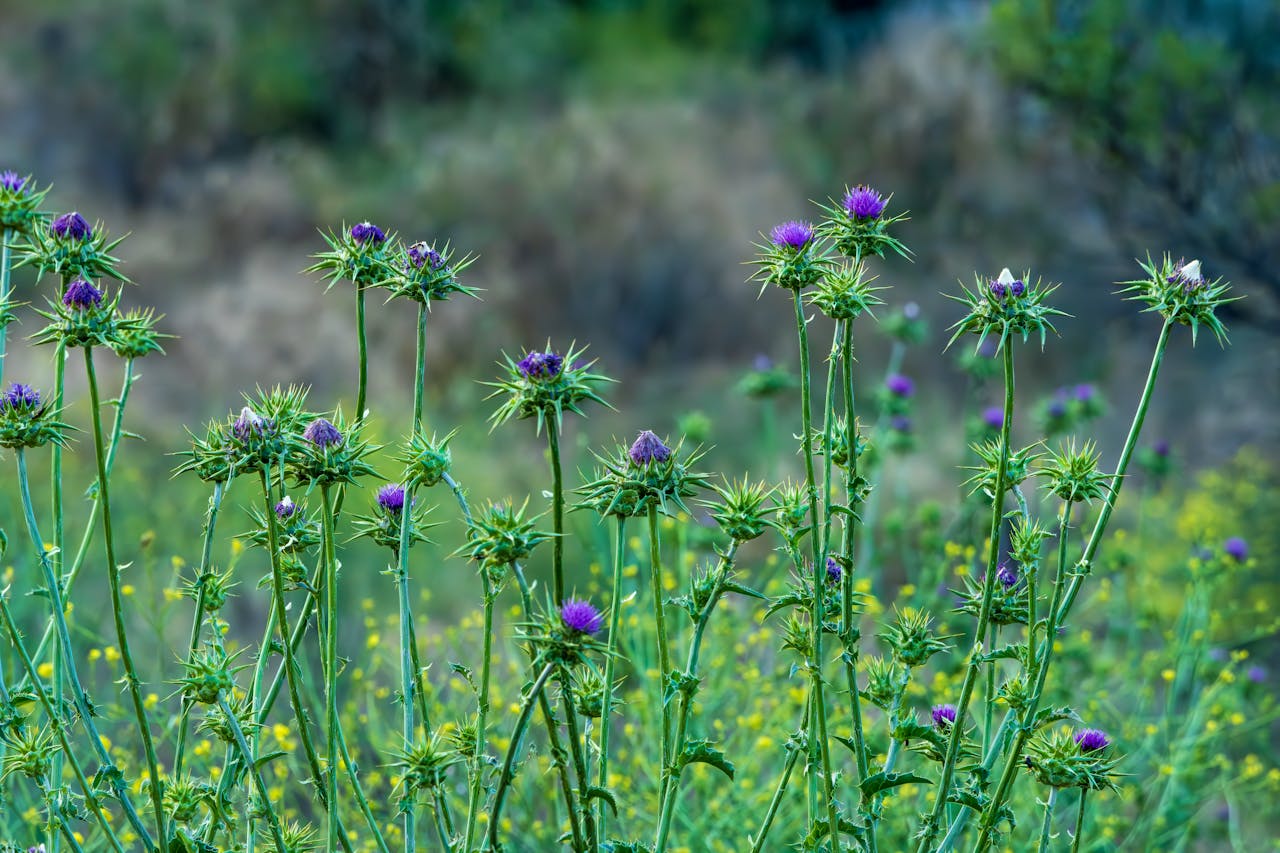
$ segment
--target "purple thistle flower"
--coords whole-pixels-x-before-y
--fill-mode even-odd
[[[773,362],[767,354],[761,353],[756,355],[753,361],[753,369],[759,372],[765,372],[773,369]]]
[[[913,423],[909,417],[902,415],[896,415],[891,418],[890,423],[890,428],[895,431],[903,433],[908,433],[912,431]]]
[[[438,270],[444,266],[444,259],[434,247],[430,246],[423,240],[412,245],[407,252],[409,265],[420,270],[425,264],[429,265],[429,269],[433,271]]]
[[[353,225],[350,230],[350,237],[356,244],[363,245],[370,242],[376,245],[382,244],[386,238],[385,232],[380,228],[367,221]]]
[[[1002,429],[1004,424],[1004,418],[1003,409],[997,406],[994,406],[984,409],[981,416],[984,423],[989,427],[993,429]]]
[[[1058,419],[1065,417],[1067,412],[1066,402],[1059,397],[1054,399],[1050,404],[1048,408],[1048,413],[1051,418]]]
[[[1015,298],[1023,296],[1026,288],[1022,279],[1015,279],[1010,286],[1010,292]]]
[[[633,464],[637,466],[646,466],[652,462],[665,463],[671,458],[672,451],[656,434],[649,430],[643,430],[630,447],[628,454]]]
[[[996,279],[989,281],[989,292],[996,301],[1002,301],[1010,292],[1015,297],[1021,297],[1025,291],[1025,286],[1021,279],[1015,279],[1009,268],[1004,268]]]
[[[1110,745],[1110,741],[1105,732],[1097,729],[1084,729],[1074,734],[1074,740],[1081,750],[1086,753],[1099,751]]]
[[[282,520],[286,520],[292,517],[297,511],[297,507],[291,497],[285,496],[281,501],[276,504],[274,510],[278,518]]]
[[[812,241],[814,236],[813,226],[809,223],[796,220],[792,220],[777,225],[770,231],[770,242],[777,248],[787,248],[798,251],[802,249]]]
[[[920,306],[915,302],[908,302],[903,306],[902,311],[903,316],[908,320],[915,320],[919,318],[921,311]]]
[[[1167,278],[1170,284],[1181,284],[1185,290],[1192,290],[1202,285],[1204,280],[1199,259],[1184,263],[1184,259],[1180,258],[1172,275]]]
[[[304,431],[303,437],[317,447],[323,449],[341,445],[343,441],[343,436],[331,422],[324,418],[316,418]]]
[[[1007,563],[1001,565],[997,573],[997,580],[1007,589],[1012,588],[1019,581],[1019,576],[1016,568]]]
[[[1248,556],[1248,546],[1244,539],[1239,537],[1231,537],[1224,542],[1222,547],[1224,552],[1230,556],[1238,562],[1244,562]]]
[[[599,632],[603,625],[603,617],[599,610],[588,601],[572,598],[565,601],[560,607],[560,615],[563,625],[571,631],[581,634],[593,635]]]
[[[931,714],[934,726],[939,729],[948,728],[954,724],[957,716],[957,711],[956,706],[950,704],[934,705]]]
[[[996,300],[1003,300],[1007,292],[1007,286],[1002,282],[998,280],[992,280],[989,284],[989,291]]]
[[[26,179],[20,176],[15,171],[9,170],[0,173],[0,188],[11,193],[19,193],[23,192],[27,182]]]
[[[847,191],[843,203],[843,207],[848,215],[857,220],[866,220],[879,218],[886,206],[886,202],[879,192],[869,186],[860,184]]]
[[[886,387],[893,396],[904,397],[911,397],[914,392],[914,382],[909,377],[899,374],[895,374],[888,377],[886,381]]]
[[[832,584],[836,584],[840,582],[842,578],[842,568],[838,562],[832,557],[828,557],[826,564],[827,583]]]
[[[246,405],[232,426],[232,432],[235,437],[242,441],[248,440],[254,434],[261,435],[264,431],[267,422]]]
[[[1075,386],[1074,391],[1074,395],[1077,401],[1084,402],[1088,402],[1093,399],[1095,393],[1095,389],[1093,385],[1089,383],[1083,383]]]
[[[93,234],[92,228],[82,215],[77,212],[71,212],[57,216],[50,225],[50,231],[55,238],[64,239],[68,238],[81,241],[91,238]]]
[[[1154,444],[1152,449],[1157,456],[1166,457],[1170,454],[1170,446],[1168,440],[1159,440]]]
[[[1247,671],[1246,676],[1250,682],[1257,684],[1261,684],[1266,681],[1267,673],[1266,669],[1259,665],[1253,665]]]
[[[40,403],[40,393],[29,385],[18,383],[11,383],[8,389],[0,398],[0,409],[7,409],[12,410],[23,409],[34,410]]]
[[[385,511],[391,514],[398,515],[403,512],[406,497],[405,488],[399,484],[386,484],[379,489],[376,500],[379,506]]]
[[[520,373],[527,378],[547,380],[559,376],[563,368],[563,357],[557,353],[530,351],[518,362],[517,367]]]
[[[87,280],[79,277],[67,285],[62,298],[62,302],[66,307],[81,310],[101,306],[104,293]]]

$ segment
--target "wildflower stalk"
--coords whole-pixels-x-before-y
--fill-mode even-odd
[[[10,228],[5,228],[0,231],[0,312],[3,312],[11,292],[11,267],[12,255],[9,242],[13,234]],[[0,322],[0,380],[3,379],[5,360],[8,323]]]
[[[204,528],[202,552],[196,581],[195,612],[188,647],[187,662],[191,661],[199,647],[200,638],[205,620],[205,606],[208,581],[213,577],[210,568],[211,553],[217,517],[223,497],[225,483],[219,481],[214,483],[213,494],[210,500]],[[190,711],[194,703],[190,697],[184,695],[182,699],[177,743],[175,753],[173,777],[179,779],[184,764]]]
[[[800,354],[802,429],[808,499],[811,523],[813,602],[811,615],[812,655],[809,666],[812,683],[814,724],[817,731],[810,734],[810,751],[822,774],[822,786],[832,851],[839,851],[839,819],[834,795],[826,713],[824,682],[822,674],[824,623],[823,591],[827,575],[821,530],[824,520],[819,517],[813,457],[810,368],[807,329],[800,292],[796,290],[793,296]]]
[[[1031,677],[1033,681],[1033,690],[1017,733],[993,795],[982,815],[981,830],[976,849],[985,850],[990,846],[1000,807],[1008,796],[1026,742],[1034,732],[1034,723],[1039,707],[1053,651],[1053,642],[1060,624],[1057,618],[1058,606],[1068,579],[1067,556],[1070,525],[1073,502],[1064,500],[1058,530],[1058,557],[1054,592],[1049,610],[1045,641],[1031,660]],[[1033,638],[1028,640],[1028,649],[1035,649]]]
[[[47,805],[48,822],[51,830],[61,831],[64,835],[73,851],[77,853],[85,853],[70,826],[61,818],[53,801],[53,795],[49,789],[48,778],[42,777],[37,780],[37,786]],[[57,838],[55,834],[50,838],[52,849],[56,852],[57,848],[56,844]],[[33,849],[43,849],[43,844],[41,848],[30,848]]]
[[[982,668],[981,657],[989,623],[999,554],[1001,528],[1006,489],[1015,384],[1012,339],[1006,332],[1002,341],[1005,393],[1001,431],[999,463],[992,498],[992,516],[989,534],[989,553],[979,617],[959,699],[956,705],[956,717],[951,726],[947,751],[933,809],[925,819],[916,853],[926,853],[931,847],[940,828],[955,770],[968,707],[977,678]]]
[[[65,620],[65,612],[50,558],[44,549],[35,516],[29,485],[24,448],[15,448],[21,497],[28,533],[37,552],[53,604],[54,620],[60,639],[59,647],[66,662],[67,675],[72,685],[73,702],[81,716],[100,760],[105,767],[113,766],[90,714],[87,698],[79,680],[70,646],[70,639]],[[83,790],[86,799],[116,850],[121,850],[120,843],[104,816],[95,794],[96,787],[88,783],[80,764],[71,748],[61,717],[40,682],[35,665],[28,653],[10,613],[7,594],[0,593],[0,606],[10,637],[23,665],[23,669],[43,707],[65,755]],[[107,778],[128,819],[143,840],[147,849],[152,849],[153,843],[127,796],[122,780],[115,774],[108,774]]]
[[[338,814],[339,732],[337,689],[337,645],[338,629],[337,606],[337,567],[333,511],[328,484],[321,484],[324,561],[325,568],[324,587],[324,609],[326,617],[324,629],[323,647],[326,717],[327,774],[326,778],[328,811],[327,829],[328,850],[337,849],[339,830]],[[360,360],[362,378],[364,373],[364,357]],[[363,400],[364,385],[362,380],[360,400]],[[363,308],[363,292],[359,304]],[[363,339],[363,323],[361,323],[361,336]]]
[[[541,668],[521,706],[507,751],[500,772],[487,833],[487,848],[491,851],[501,850],[498,837],[501,821],[501,812],[507,793],[514,778],[514,767],[524,735],[527,729],[534,704],[543,694],[544,687],[555,670],[554,663],[545,663]],[[580,849],[580,839],[575,839],[575,849]]]
[[[1080,846],[1080,841],[1083,833],[1086,809],[1086,804],[1088,788],[1081,787],[1080,796],[1070,853],[1078,853]]]
[[[425,390],[426,347],[427,323],[428,312],[426,303],[419,303],[417,328],[414,395],[413,410],[413,429],[415,433],[422,431],[423,425],[423,401]]]
[[[149,787],[157,824],[158,837],[164,845],[168,839],[163,802],[163,787],[159,772],[159,764],[141,689],[141,685],[128,643],[120,587],[120,568],[115,554],[105,450],[100,409],[100,397],[94,364],[92,347],[85,347],[84,351],[98,478],[98,495],[102,509],[103,535],[114,621],[124,672],[142,741],[151,781]]]
[[[548,439],[553,480],[553,529],[555,536],[553,540],[553,591],[554,601],[560,602],[565,599],[563,571],[563,558],[564,536],[563,521],[564,499],[559,430],[559,423],[548,421]]]
[[[608,771],[612,705],[616,656],[620,639],[621,617],[621,594],[623,570],[625,559],[625,535],[626,515],[618,515],[612,580],[610,626],[607,651],[605,662],[604,688],[600,726],[598,779],[601,788],[607,788],[609,783]],[[606,838],[606,804],[602,799],[596,820],[600,838]]]
[[[678,760],[684,749],[688,722],[696,687],[678,692],[675,732],[671,747],[671,759],[668,766],[663,769],[665,793],[661,806],[658,831],[654,848],[656,853],[665,852],[683,769]],[[736,539],[721,557],[717,569],[716,579],[706,603],[699,614],[694,627],[684,674],[685,678],[696,679],[702,641],[710,617],[721,595],[733,564],[738,544]]]
[[[989,778],[990,773],[1000,755],[1003,754],[1005,740],[1010,730],[1016,723],[1016,711],[1010,709],[1005,715],[981,764],[981,771]],[[972,811],[967,808],[960,808],[957,813],[946,835],[938,848],[938,853],[948,853],[958,842],[969,821]]]
[[[796,743],[793,738],[786,745],[787,757],[784,763],[783,770],[762,822],[760,830],[752,844],[750,853],[761,853],[778,810],[789,783],[791,775],[804,747],[802,743]],[[812,701],[812,694],[806,700],[802,716],[803,725],[799,735],[804,736],[804,729],[808,723]]]
[[[413,483],[406,483],[404,501],[401,513],[399,546],[396,550],[397,564],[395,580],[398,591],[399,611],[402,719],[402,738],[406,745],[413,744],[415,732],[415,698],[418,692],[415,678],[413,624],[409,593],[408,555],[412,521]],[[408,853],[416,851],[416,834],[415,792],[406,790],[407,802],[402,805],[404,813],[404,850]],[[420,417],[420,383],[415,389],[415,431]]]
[[[648,509],[648,533],[650,549],[650,584],[653,601],[659,669],[657,700],[661,711],[660,746],[660,767],[666,768],[670,759],[670,744],[671,722],[669,706],[665,700],[666,682],[671,670],[663,600],[664,594],[662,579],[661,548],[657,517],[657,506],[652,503]],[[660,788],[665,791],[665,785],[660,783]]]
[[[235,713],[220,692],[218,699],[218,705],[227,721],[242,760],[249,768],[252,779],[262,803],[278,853],[289,853],[289,849],[283,839],[277,815],[269,800],[266,786],[259,767],[253,759],[254,758]]]
[[[1055,787],[1051,787],[1047,798],[1044,804],[1044,814],[1039,841],[1037,848],[1038,853],[1046,853],[1050,848],[1052,816],[1059,789]]]
[[[364,283],[356,282],[358,356],[359,364],[356,422],[364,420],[366,408],[368,372],[367,355],[365,288]]]
[[[250,706],[255,705],[262,692],[271,655],[271,641],[276,629],[276,612],[269,609],[254,669],[254,674],[249,693]],[[251,738],[246,769],[252,773],[257,766],[260,753],[261,729],[254,729]],[[246,853],[254,853],[256,844],[257,830],[257,822],[252,814],[246,814]]]
[[[599,843],[589,797],[590,779],[579,733],[577,715],[573,702],[570,673],[563,663],[557,667],[561,691],[561,697],[566,720],[566,734],[579,783],[577,805],[580,812],[585,845],[582,849],[586,851],[599,851]]]
[[[480,685],[477,696],[477,713],[476,732],[471,772],[469,805],[463,847],[464,851],[471,851],[482,803],[484,761],[487,744],[487,721],[490,703],[489,699],[492,663],[492,627],[495,596],[488,566],[482,565],[479,571],[483,586],[483,643]]]

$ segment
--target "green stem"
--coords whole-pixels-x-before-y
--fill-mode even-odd
[[[205,523],[201,559],[196,580],[195,612],[188,647],[187,662],[191,660],[198,648],[201,633],[205,620],[205,611],[207,584],[213,575],[210,568],[211,554],[217,517],[223,497],[225,484],[221,482],[215,482]],[[180,778],[184,764],[190,712],[193,704],[192,700],[184,694],[182,698],[178,737],[175,754],[173,778]]]
[[[366,410],[368,369],[366,324],[365,285],[356,283],[357,317],[358,354],[359,366],[356,422],[364,420]]]
[[[984,757],[981,766],[982,772],[987,778],[998,757],[1003,753],[1004,742],[1010,729],[1016,725],[1016,712],[1010,709],[1005,715],[988,751]],[[966,808],[961,808],[956,815],[947,834],[939,846],[938,853],[947,853],[952,850],[966,827],[972,811]]]
[[[119,853],[123,853],[123,849],[96,794],[97,788],[87,778],[80,763],[76,758],[59,712],[43,689],[35,689],[36,694],[82,791],[87,805],[92,811],[114,849]],[[6,629],[17,652],[23,668],[33,684],[40,684],[36,668],[21,639],[21,634],[14,621],[9,607],[7,594],[0,592],[0,613],[3,617]],[[145,847],[151,850],[153,843],[126,799],[122,784],[118,780],[111,783],[115,794],[126,808],[126,815],[132,815],[131,822],[144,840]],[[95,730],[90,729],[90,733],[101,747],[101,741]],[[47,562],[42,560],[48,574]],[[78,692],[76,705],[80,705]],[[29,506],[29,493],[26,498]]]
[[[13,233],[11,229],[5,228],[0,231],[0,314],[5,313],[11,292],[11,263],[12,257],[10,243]],[[3,381],[6,351],[7,329],[9,323],[0,318],[0,381]]]
[[[566,734],[570,747],[570,752],[578,778],[578,806],[586,845],[582,850],[599,852],[599,843],[589,797],[590,779],[579,733],[576,709],[573,704],[569,672],[562,663],[558,668],[558,679],[560,683],[562,703],[566,717]]]
[[[337,567],[333,511],[328,484],[321,485],[323,509],[323,544],[325,557],[324,608],[326,617],[323,642],[326,717],[327,775],[325,779],[327,785],[328,819],[327,827],[328,849],[332,851],[337,848],[339,801],[338,796],[339,752],[338,741],[339,737],[337,687],[337,641],[338,635],[337,600]],[[363,294],[361,290],[360,306],[363,310]],[[363,400],[363,380],[360,387]],[[364,370],[364,362],[362,357],[362,377]]]
[[[397,564],[395,576],[399,602],[399,624],[402,719],[402,737],[406,747],[413,743],[415,736],[415,698],[417,694],[413,654],[413,630],[409,591],[408,554],[411,541],[413,483],[406,483],[400,522],[399,546],[396,550]],[[407,787],[401,806],[404,817],[404,848],[407,853],[416,851],[416,792]],[[416,394],[415,407],[415,432],[420,414],[420,394]]]
[[[609,786],[608,768],[612,705],[614,687],[615,665],[620,639],[622,600],[622,582],[625,557],[625,536],[626,516],[618,515],[612,580],[610,624],[607,655],[605,659],[604,692],[600,726],[599,747],[598,784],[605,789]],[[600,838],[606,837],[606,804],[601,800],[596,821]]]
[[[800,291],[794,291],[793,298],[800,355],[802,406],[802,434],[811,529],[813,598],[811,617],[812,658],[808,664],[812,681],[813,707],[817,743],[815,748],[811,740],[811,754],[820,769],[832,853],[840,853],[839,817],[835,800],[828,735],[824,682],[822,673],[824,626],[824,591],[827,576],[822,535],[825,522],[819,515],[813,454],[810,363],[807,330]]]
[[[242,759],[251,769],[251,776],[260,798],[278,853],[290,853],[284,841],[277,816],[270,802],[265,784],[259,767],[253,760],[252,754],[236,715],[223,696],[219,695],[217,703],[229,725]]]
[[[497,852],[500,848],[498,837],[501,820],[501,813],[507,793],[514,778],[514,765],[536,701],[543,695],[543,690],[555,667],[553,663],[546,663],[541,669],[522,704],[503,763],[495,792],[491,818],[488,827],[487,840],[488,850]]]
[[[563,573],[563,559],[564,537],[563,515],[564,501],[562,470],[558,423],[548,422],[548,439],[553,480],[553,528],[555,535],[553,541],[553,586],[554,600],[557,605],[565,601],[565,589]]]
[[[416,373],[414,389],[413,418],[413,430],[415,434],[423,431],[423,403],[425,392],[426,349],[428,312],[426,303],[419,303],[418,313],[415,368]]]
[[[983,584],[983,597],[977,626],[956,711],[956,718],[951,727],[949,743],[933,809],[926,818],[916,853],[926,853],[937,836],[955,771],[969,703],[982,665],[981,660],[990,617],[1000,544],[1000,534],[1007,487],[1007,471],[1010,452],[1010,436],[1015,386],[1012,341],[1006,331],[1001,343],[1003,353],[1005,392],[999,463],[992,499],[992,514],[989,532],[989,549],[987,569]]]
[[[1086,805],[1088,788],[1081,788],[1076,821],[1070,852],[1071,853],[1078,853],[1080,847],[1084,826],[1086,810]]]
[[[1051,786],[1047,800],[1045,802],[1044,814],[1039,841],[1037,848],[1038,853],[1045,853],[1050,849],[1051,831],[1051,827],[1054,807],[1058,793],[1058,789]]]
[[[794,767],[800,756],[803,745],[789,741],[786,748],[787,754],[783,769],[774,793],[762,822],[761,829],[752,843],[750,853],[761,853],[761,852],[788,786]],[[807,727],[807,722],[810,716],[810,707],[812,700],[811,695],[806,702],[802,717],[805,722],[802,728]]]
[[[89,392],[98,480],[98,495],[101,502],[104,546],[115,627],[121,655],[121,660],[145,754],[151,781],[149,787],[157,825],[158,837],[163,845],[168,838],[163,803],[163,785],[159,771],[159,764],[151,733],[140,682],[128,643],[120,586],[120,574],[115,552],[104,441],[100,411],[100,400],[92,349],[86,346],[84,353]]]
[[[659,670],[657,689],[658,706],[661,710],[661,725],[659,736],[661,777],[659,797],[665,792],[670,746],[671,722],[669,706],[665,699],[666,681],[671,671],[668,639],[666,629],[661,556],[661,546],[656,505],[651,505],[648,510],[648,533],[650,549],[650,583],[653,602]]]
[[[489,699],[492,657],[492,624],[495,598],[488,567],[482,565],[479,570],[483,586],[483,642],[481,680],[477,698],[476,740],[472,765],[469,803],[463,849],[470,852],[482,805],[483,777],[487,747],[487,721],[490,703]]]
[[[84,853],[82,848],[74,833],[69,826],[60,816],[57,810],[57,805],[53,800],[53,796],[49,788],[47,778],[42,777],[35,781],[47,806],[48,827],[51,835],[50,840],[52,850],[56,851],[57,831],[61,831],[75,853]],[[43,845],[39,848],[30,848],[43,850]]]

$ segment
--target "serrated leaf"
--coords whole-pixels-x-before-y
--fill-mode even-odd
[[[878,772],[865,778],[859,786],[864,799],[869,799],[876,794],[901,785],[917,783],[932,784],[931,780],[913,773],[890,773]]]
[[[767,600],[767,596],[763,593],[734,581],[726,581],[723,585],[724,590],[760,600]]]
[[[713,747],[709,741],[700,739],[689,742],[680,755],[679,766],[683,767],[691,763],[703,763],[711,765],[726,775],[730,780],[734,779],[735,767],[732,762],[728,761],[723,752]]]
[[[618,812],[618,808],[615,795],[608,788],[597,786],[590,786],[586,793],[586,802],[595,799],[600,799],[608,805],[616,819]]]

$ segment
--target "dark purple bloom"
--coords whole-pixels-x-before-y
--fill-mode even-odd
[[[432,246],[420,241],[409,247],[407,254],[409,263],[416,269],[422,269],[425,263],[432,272],[444,267],[444,259]]]
[[[352,226],[350,230],[350,236],[353,241],[359,245],[363,245],[370,242],[376,245],[382,244],[385,240],[386,236],[383,230],[377,226],[367,221]]]
[[[843,206],[848,215],[857,220],[867,220],[879,218],[887,204],[884,198],[874,189],[866,185],[858,185],[847,191],[843,202]]]
[[[1011,588],[1018,582],[1019,576],[1016,568],[1007,563],[1001,565],[997,573],[997,579],[1006,589]]]
[[[20,176],[15,172],[11,170],[0,172],[0,188],[11,193],[21,193],[24,189],[27,182],[26,179]]]
[[[909,377],[899,374],[893,374],[886,379],[886,387],[891,394],[900,397],[911,397],[914,392],[914,382]]]
[[[333,446],[341,445],[343,441],[343,436],[331,422],[324,418],[316,418],[304,431],[303,437],[317,447],[324,449]]]
[[[831,584],[835,584],[840,582],[842,578],[842,568],[838,562],[832,557],[828,557],[826,564],[827,582]]]
[[[948,728],[955,723],[957,715],[957,709],[952,703],[933,706],[931,713],[934,726],[939,729]]]
[[[993,429],[999,429],[1003,428],[1004,422],[1003,408],[996,406],[992,406],[983,410],[982,415],[983,422],[989,427]]]
[[[1250,682],[1257,684],[1261,684],[1266,681],[1267,673],[1265,668],[1259,665],[1253,665],[1247,671],[1246,676]]]
[[[530,351],[517,365],[518,370],[523,376],[533,379],[552,379],[560,375],[563,368],[563,357],[553,352],[545,352]]]
[[[641,432],[630,448],[628,454],[632,462],[638,466],[645,466],[653,462],[664,463],[670,459],[672,452],[654,432],[646,430]]]
[[[599,610],[588,601],[577,599],[568,599],[561,605],[560,615],[563,625],[571,631],[582,634],[593,635],[599,632],[603,625],[603,617]]]
[[[1089,383],[1084,383],[1075,386],[1074,391],[1075,399],[1081,402],[1087,402],[1093,399],[1095,393],[1095,389],[1093,385]]]
[[[77,212],[70,212],[57,217],[50,225],[50,232],[59,239],[85,240],[92,237],[93,231],[88,222]]]
[[[1022,279],[1015,279],[1010,286],[1010,292],[1015,298],[1023,296],[1026,288]]]
[[[62,298],[63,304],[67,307],[82,310],[101,305],[104,293],[87,280],[79,277],[67,285]]]
[[[1237,537],[1231,537],[1223,543],[1223,551],[1238,562],[1242,562],[1246,560],[1248,556],[1248,546],[1244,539]]]
[[[797,251],[802,249],[812,241],[814,236],[814,230],[812,224],[802,221],[792,220],[777,225],[770,231],[770,241],[776,247],[781,248],[785,247]]]
[[[909,417],[901,415],[896,415],[891,418],[890,423],[890,428],[895,431],[904,433],[908,433],[912,431],[912,421]]]
[[[0,410],[6,409],[15,410],[19,409],[34,410],[40,403],[40,393],[29,385],[18,383],[11,383],[8,389],[0,398]]]
[[[1163,457],[1168,457],[1170,450],[1170,446],[1167,440],[1158,440],[1153,446],[1153,450],[1156,455]]]
[[[406,494],[403,486],[399,484],[386,484],[380,488],[377,494],[377,504],[385,511],[391,514],[398,515],[403,512]]]
[[[989,290],[992,296],[997,300],[1003,300],[1007,292],[1007,288],[1006,284],[998,280],[992,280],[989,284]]]
[[[1085,729],[1077,732],[1074,736],[1075,741],[1083,753],[1095,752],[1106,748],[1111,743],[1105,732],[1097,729]]]
[[[1067,412],[1066,402],[1059,397],[1054,399],[1050,404],[1048,408],[1048,413],[1051,418],[1058,419],[1065,417]]]
[[[245,441],[255,434],[260,435],[264,432],[266,421],[246,405],[232,426],[232,433],[238,440]]]
[[[753,369],[759,372],[763,372],[771,370],[773,366],[773,362],[768,355],[761,353],[756,355],[753,361]]]
[[[293,500],[286,495],[281,501],[276,504],[274,510],[279,519],[286,520],[293,516],[296,513],[297,507]]]

